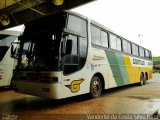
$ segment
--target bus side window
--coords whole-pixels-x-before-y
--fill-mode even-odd
[[[137,45],[132,43],[132,51],[133,55],[138,56],[139,56],[138,47]]]
[[[140,47],[139,46],[140,57],[144,57],[144,48]]]
[[[117,50],[115,49],[117,49],[116,36],[112,34],[110,34],[110,45],[111,49]]]
[[[67,29],[79,34],[84,37],[88,36],[87,35],[87,30],[86,27],[87,29],[86,24],[86,20],[81,18],[77,16],[71,15],[69,15],[68,24],[67,25]]]
[[[123,47],[123,52],[130,54],[132,53],[131,47],[131,43],[126,40],[123,39],[122,43]]]
[[[104,47],[108,48],[108,36],[107,32],[101,31],[101,45]]]
[[[148,50],[145,49],[145,56],[146,58],[150,58],[150,55],[148,54],[150,54]]]
[[[131,48],[131,44],[132,43],[128,42],[128,53],[131,54],[132,52]]]
[[[149,53],[149,58],[152,59],[152,54],[150,50]]]
[[[121,42],[122,42],[120,38],[117,37],[117,44],[116,44],[118,52],[119,51],[123,50],[122,49],[121,44],[122,46]]]
[[[91,34],[92,44],[97,45],[101,46],[99,45],[101,45],[100,36],[100,29],[92,25],[91,26]]]
[[[110,34],[110,43],[111,49],[117,50],[120,51],[122,50],[122,43],[121,39],[116,36],[117,35]]]
[[[123,39],[123,43],[122,41],[123,47],[123,52],[127,53],[128,51],[127,41]]]

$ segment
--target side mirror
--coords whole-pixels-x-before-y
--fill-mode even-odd
[[[73,43],[71,39],[68,39],[66,43],[66,47],[65,54],[70,55],[72,51],[72,45]]]
[[[11,58],[19,59],[18,58],[18,47],[19,43],[18,42],[15,42],[11,43],[11,56],[10,54]]]

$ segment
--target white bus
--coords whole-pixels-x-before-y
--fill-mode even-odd
[[[16,41],[18,37],[20,34],[20,32],[19,31],[9,30],[3,30],[1,31],[0,32],[0,87],[10,86],[11,85],[11,81],[13,69],[15,65],[15,61],[14,59],[10,57],[10,52],[11,48],[10,47],[12,42]]]
[[[89,93],[94,98],[100,96],[103,90],[111,88],[135,83],[139,83],[141,85],[145,84],[146,80],[152,79],[152,60],[151,51],[128,40],[110,30],[98,23],[83,16],[72,12],[66,11],[64,12],[60,12],[25,24],[25,30],[23,35],[19,37],[20,44],[20,48],[17,54],[13,54],[11,55],[18,59],[18,63],[14,71],[13,83],[17,91],[21,93],[43,97],[53,99],[60,99],[83,94]],[[28,46],[28,48],[24,48],[24,46]]]

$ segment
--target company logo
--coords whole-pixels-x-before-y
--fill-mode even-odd
[[[141,65],[145,65],[145,61],[143,60],[133,59],[133,64]]]
[[[70,85],[64,85],[72,91],[70,92],[73,92],[74,93],[79,91],[80,89],[80,85],[84,80],[82,77],[80,80],[76,80],[72,81]]]

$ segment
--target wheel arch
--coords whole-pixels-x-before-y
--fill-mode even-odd
[[[143,71],[142,73],[141,71],[140,77],[142,74],[143,78],[145,76]]]
[[[95,76],[99,77],[102,85],[102,89],[104,92],[105,88],[105,81],[103,75],[99,72],[98,72],[94,74],[92,78]]]
[[[145,77],[147,81],[148,79],[148,72],[145,72]]]

